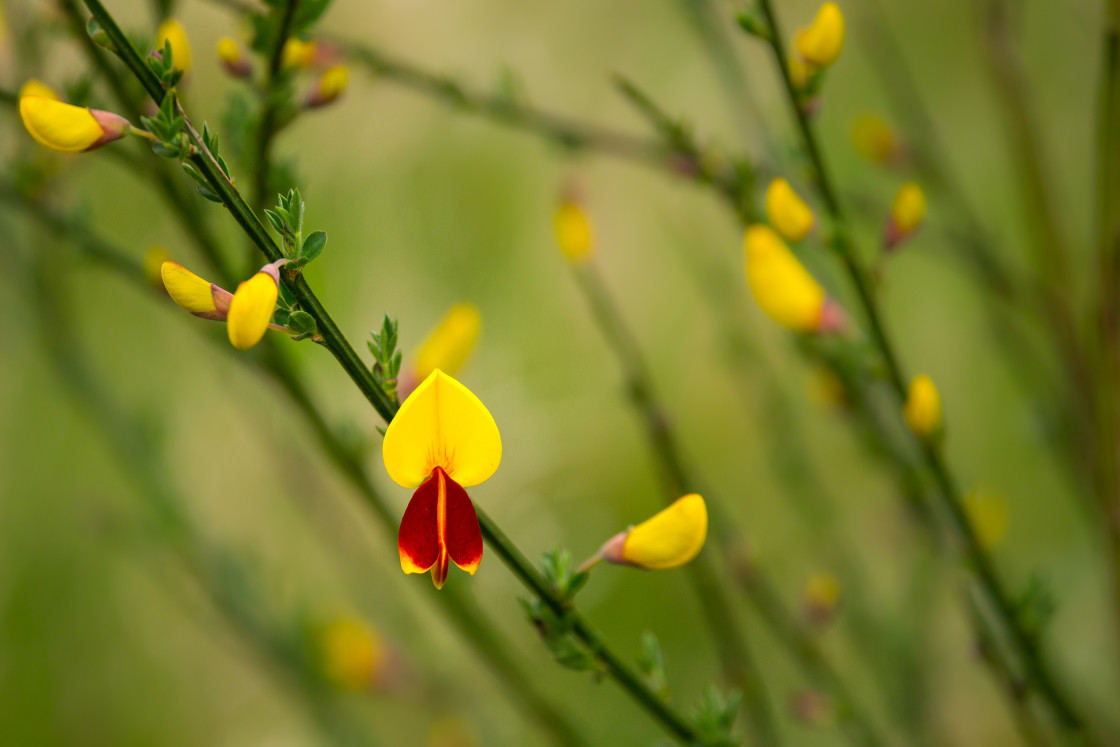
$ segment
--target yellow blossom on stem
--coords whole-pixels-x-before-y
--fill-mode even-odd
[[[926,199],[923,191],[920,186],[913,182],[909,182],[902,185],[897,192],[892,202],[889,215],[884,233],[884,244],[888,250],[893,249],[903,240],[913,233],[923,221],[926,211]]]
[[[965,512],[981,546],[989,550],[997,546],[1006,534],[1009,518],[1009,512],[1007,502],[1001,494],[974,489],[964,497],[963,504]]]
[[[584,564],[584,570],[602,559],[617,564],[628,565],[648,570],[664,570],[678,567],[692,560],[701,550],[706,539],[708,522],[706,504],[699,494],[688,494],[678,499],[672,504],[645,521],[614,536],[603,545],[595,556]]]
[[[824,68],[834,63],[842,51],[845,38],[845,24],[843,15],[835,2],[826,2],[819,9],[811,25],[799,31],[795,39],[795,46],[799,54],[807,63],[818,68]]]
[[[316,57],[316,42],[312,40],[302,40],[296,37],[291,37],[286,41],[282,55],[282,64],[286,67],[310,68],[314,62]]]
[[[936,387],[930,377],[923,374],[914,377],[910,384],[906,401],[904,405],[904,419],[911,430],[920,437],[927,438],[939,433],[942,427],[942,410],[940,396]]]
[[[175,67],[185,73],[190,69],[192,61],[190,46],[185,30],[177,20],[168,18],[162,22],[157,31],[157,51],[162,50],[166,42],[170,44],[172,55],[172,61]]]
[[[95,149],[120,138],[129,132],[131,126],[127,120],[113,113],[73,106],[55,98],[34,93],[37,86],[29,82],[32,92],[20,96],[19,103],[20,116],[26,130],[40,145],[57,152],[71,154]]]
[[[593,235],[591,223],[577,197],[569,189],[569,193],[562,198],[554,215],[554,227],[557,244],[566,258],[573,263],[582,263],[589,257],[593,246]]]
[[[407,574],[431,571],[434,585],[440,589],[445,582],[451,562],[473,575],[479,566],[483,551],[483,542],[477,515],[465,488],[485,482],[500,465],[502,450],[500,434],[491,414],[472,392],[452,377],[437,369],[408,396],[386,430],[383,445],[383,460],[389,476],[401,486],[416,489],[402,519],[398,535],[398,548],[402,570]]]
[[[896,133],[884,119],[876,114],[868,113],[858,117],[852,125],[851,138],[854,146],[859,153],[871,161],[882,164],[894,163],[902,159],[903,147]]]
[[[474,305],[467,303],[461,303],[453,306],[429,334],[420,347],[415,356],[414,375],[417,382],[424,380],[437,368],[452,377],[462,368],[472,352],[480,336],[481,324],[481,315]]]
[[[226,321],[230,342],[238,349],[247,349],[258,343],[268,328],[294,334],[286,327],[270,323],[278,295],[279,268],[289,260],[283,259],[265,266],[249,280],[242,282],[233,294],[205,280],[174,262],[167,261],[160,267],[163,285],[175,303],[196,316],[216,321]]]
[[[763,224],[754,224],[748,228],[744,239],[747,281],[758,304],[771,319],[791,330],[803,333],[840,331],[845,325],[844,314],[838,305],[826,297],[824,290],[810,274],[773,229]]]
[[[770,224],[786,239],[792,241],[801,241],[813,228],[815,220],[811,209],[793,189],[788,180],[779,177],[772,180],[766,192],[765,201],[765,210]]]
[[[840,585],[838,579],[831,573],[827,571],[818,571],[809,577],[804,594],[806,616],[811,623],[819,625],[825,623],[830,620],[834,613],[840,598]]]
[[[239,44],[232,37],[222,37],[217,43],[217,55],[222,66],[231,76],[239,78],[247,78],[251,76],[252,70],[251,64],[244,54]]]
[[[323,72],[316,84],[307,98],[305,104],[306,108],[317,108],[330,104],[340,97],[347,87],[349,75],[348,68],[343,65],[334,65]]]
[[[381,638],[365,621],[353,616],[342,616],[331,621],[322,627],[317,635],[323,673],[327,680],[340,689],[356,691],[367,690],[377,684],[388,663],[388,652]]]

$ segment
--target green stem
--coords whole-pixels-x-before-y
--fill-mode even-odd
[[[988,603],[1013,642],[1031,682],[1066,728],[1075,731],[1084,730],[1082,719],[1061,690],[1042,659],[1035,640],[1023,627],[987,553],[979,542],[961,504],[959,491],[938,449],[927,440],[921,440],[921,451],[939,489],[937,493]],[[770,0],[758,0],[770,28],[769,41],[803,145],[816,177],[817,186],[832,225],[834,247],[848,272],[868,321],[872,339],[885,365],[889,381],[900,405],[907,397],[907,386],[892,344],[885,330],[878,307],[850,236],[847,219],[840,204],[817,140],[790,75],[781,27],[778,23]]]
[[[269,57],[269,62],[263,88],[259,124],[254,141],[256,148],[256,155],[252,196],[254,205],[260,210],[267,205],[272,145],[277,132],[278,100],[278,84],[281,74],[284,48],[289,38],[292,25],[300,0],[287,0],[282,9],[275,39]]]

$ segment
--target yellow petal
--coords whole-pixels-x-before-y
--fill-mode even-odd
[[[805,596],[807,604],[820,611],[831,611],[837,604],[840,594],[840,585],[838,579],[831,573],[827,571],[819,571],[811,575],[806,585]]]
[[[973,489],[966,496],[963,502],[963,506],[974,531],[982,547],[989,550],[997,546],[1006,533],[1009,515],[1007,502],[1002,495]]]
[[[891,209],[891,217],[898,231],[904,235],[913,231],[922,223],[926,210],[926,201],[923,190],[916,183],[908,182],[901,186],[893,199]]]
[[[383,457],[387,471],[393,480],[404,487],[415,488],[428,478],[436,467],[440,467],[459,485],[467,487],[481,483],[490,477],[499,466],[502,449],[499,431],[490,413],[474,394],[453,378],[437,369],[422,382],[405,401],[387,429],[383,443]]]
[[[339,97],[344,91],[348,83],[348,68],[343,65],[336,65],[326,69],[320,79],[316,98],[320,105],[331,102]]]
[[[236,65],[240,63],[242,57],[240,48],[236,41],[229,37],[223,37],[219,39],[217,46],[217,54],[220,60],[227,65]]]
[[[357,691],[367,689],[373,685],[379,671],[385,662],[385,650],[378,635],[365,621],[355,617],[345,616],[332,621],[321,629],[319,637],[323,669],[328,680],[341,689]]]
[[[205,313],[214,311],[216,307],[213,298],[211,284],[175,262],[165,261],[161,266],[161,273],[163,284],[169,295],[176,304],[192,313]]]
[[[236,291],[230,304],[227,319],[228,335],[231,343],[236,349],[245,350],[251,348],[260,341],[267,329],[275,307],[278,295],[278,288],[276,280],[266,272],[259,272],[250,279],[241,283]]]
[[[314,40],[306,41],[294,37],[287,39],[283,52],[282,62],[284,66],[306,68],[311,66],[315,58],[316,46]]]
[[[88,109],[67,104],[55,99],[32,95],[20,97],[20,113],[24,126],[32,137],[42,146],[60,153],[77,153],[88,149],[98,143],[104,135],[103,129]]]
[[[190,48],[186,33],[182,26],[177,20],[167,19],[159,27],[157,31],[157,51],[162,50],[166,41],[170,43],[172,54],[172,62],[177,69],[186,72],[191,66],[192,61]]]
[[[18,94],[19,100],[27,96],[36,96],[42,98],[61,101],[61,97],[51,88],[37,79],[28,79],[21,87]]]
[[[774,321],[796,332],[813,332],[819,327],[825,298],[824,290],[772,229],[765,225],[755,224],[748,228],[745,238],[746,272],[748,283],[755,298],[762,310]]]
[[[930,378],[925,375],[918,375],[912,380],[904,407],[904,418],[907,424],[914,433],[923,437],[928,437],[940,430],[942,423],[942,412],[940,396],[936,387]]]
[[[671,505],[630,530],[626,537],[622,551],[622,559],[626,562],[642,568],[654,570],[674,568],[688,562],[699,553],[706,539],[708,517],[705,503],[700,495],[691,494],[681,497]]]
[[[843,48],[845,37],[845,24],[842,12],[834,2],[826,2],[820,8],[811,26],[798,32],[795,42],[799,54],[809,63],[818,67],[825,67],[832,64],[839,56]]]
[[[862,155],[872,161],[879,163],[888,162],[897,155],[900,147],[898,139],[894,132],[882,117],[874,114],[863,114],[854,122],[852,129],[852,140],[855,147]]]
[[[162,266],[166,262],[170,261],[171,256],[167,250],[163,247],[158,245],[154,245],[145,252],[142,262],[143,271],[145,278],[149,284],[156,288],[166,288],[162,278],[163,272]]]
[[[471,304],[463,303],[452,307],[422,344],[415,358],[416,380],[426,379],[434,370],[439,369],[452,376],[458,372],[473,350],[480,335],[481,319],[478,309]]]
[[[782,236],[791,241],[799,241],[807,235],[814,225],[814,216],[810,208],[793,189],[789,182],[783,178],[776,178],[770,184],[766,192],[765,203],[766,214],[770,223]]]
[[[583,261],[590,253],[592,246],[592,231],[590,223],[583,209],[576,202],[564,202],[558,208],[554,217],[554,228],[558,245],[564,255],[573,262]]]

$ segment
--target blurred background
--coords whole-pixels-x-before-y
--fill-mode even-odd
[[[481,342],[458,377],[486,403],[501,429],[505,451],[499,472],[470,493],[531,559],[558,545],[582,561],[608,537],[662,505],[657,473],[619,369],[553,239],[552,215],[560,189],[575,180],[596,230],[595,264],[649,358],[653,380],[695,472],[731,506],[754,559],[799,614],[810,576],[835,568],[776,466],[770,445],[792,426],[767,407],[775,388],[784,392],[836,511],[825,531],[855,549],[868,581],[860,593],[915,664],[912,704],[929,744],[992,745],[1021,743],[1001,695],[981,661],[962,603],[960,567],[931,550],[905,509],[888,468],[866,454],[848,416],[821,392],[819,375],[751,301],[743,281],[741,225],[712,191],[660,171],[589,151],[578,153],[460,111],[354,65],[344,98],[297,121],[276,140],[307,202],[306,226],[329,231],[328,249],[307,271],[309,281],[357,348],[387,313],[398,319],[405,361],[451,305],[469,301],[482,312]],[[98,422],[76,406],[45,353],[25,287],[7,272],[0,315],[0,742],[12,745],[302,745],[329,742],[307,697],[230,623],[176,556]],[[20,255],[47,250],[77,323],[83,362],[147,425],[196,529],[245,565],[270,616],[310,630],[335,619],[358,620],[397,667],[389,685],[339,691],[329,709],[375,743],[394,745],[541,745],[553,743],[444,618],[429,579],[401,574],[396,550],[274,385],[235,359],[221,325],[191,318],[164,298],[66,253],[65,244],[6,204],[0,206],[0,245]],[[755,106],[743,123],[686,2],[635,0],[549,4],[488,0],[336,0],[318,27],[487,90],[511,90],[535,106],[645,136],[651,130],[610,84],[616,72],[633,80],[715,152],[746,153],[803,186],[789,111],[765,45],[734,28],[735,5],[712,4]],[[1057,604],[1045,638],[1055,668],[1079,701],[1114,718],[1119,684],[1101,541],[985,313],[985,290],[958,259],[944,230],[946,195],[930,190],[929,223],[883,267],[880,290],[887,321],[908,370],[932,375],[945,401],[948,457],[966,486],[998,497],[1008,523],[992,552],[1013,588],[1038,578]],[[889,121],[870,13],[896,36],[947,149],[950,169],[1007,263],[1027,266],[1028,217],[985,46],[984,13],[975,2],[848,0],[848,43],[820,95],[819,131],[870,260],[892,194],[908,173],[871,164],[851,144],[853,122],[877,111]],[[1025,4],[1011,16],[1061,218],[1078,254],[1078,282],[1088,284],[1099,2]],[[655,632],[664,650],[672,701],[686,710],[718,676],[717,661],[685,573],[597,567],[579,604],[625,658],[637,656],[643,631]],[[60,169],[45,197],[140,259],[156,244],[189,268],[206,266],[153,190],[105,153],[60,157],[37,148],[8,106],[0,119],[4,166],[36,158]],[[664,744],[658,729],[613,684],[556,666],[517,603],[524,589],[489,551],[474,579],[453,569],[450,580],[500,628],[504,647],[594,744]],[[2,1],[8,28],[0,39],[0,85],[12,92],[31,75],[61,89],[88,68],[49,3]],[[378,418],[325,350],[280,339],[334,426],[341,428],[398,514],[411,496],[383,473]],[[246,34],[240,15],[211,1],[182,0],[176,10],[194,53],[183,102],[194,119],[221,131],[231,93],[244,85],[223,74],[214,51],[219,36]],[[839,744],[837,727],[803,708],[810,686],[750,607],[737,610],[788,744]],[[898,744],[912,744],[882,683],[845,634],[845,587],[833,619],[811,633],[835,660],[876,723]],[[224,209],[198,199],[224,253],[243,266],[250,248]],[[128,32],[152,38],[158,21],[147,2],[115,0],[106,4]],[[815,244],[805,261],[858,319],[839,265]],[[782,0],[776,8],[788,32],[810,21],[816,4]],[[749,351],[729,349],[727,326],[746,330]],[[26,69],[29,46],[37,45],[42,68]],[[91,100],[107,110],[112,99],[98,85]]]

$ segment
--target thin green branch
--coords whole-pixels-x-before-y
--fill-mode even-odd
[[[683,742],[704,744],[699,734],[606,647],[597,631],[572,606],[565,611],[573,623],[573,632],[598,658],[611,676],[625,691],[672,735]],[[395,404],[387,397],[300,274],[284,273],[285,280],[303,309],[315,319],[325,344],[376,410],[389,422],[395,413]],[[271,262],[282,258],[281,252],[259,220],[223,172],[180,105],[178,109],[198,153],[190,159],[203,175],[238,223]],[[564,611],[556,606],[564,601],[559,595],[483,512],[478,513],[485,538],[523,583],[559,614]],[[123,62],[139,80],[157,104],[161,103],[166,93],[99,0],[83,0],[115,46]]]
[[[938,488],[941,507],[949,520],[964,554],[992,612],[1012,641],[1033,686],[1066,728],[1079,732],[1084,730],[1083,720],[1060,688],[1041,656],[1035,638],[1025,630],[990,558],[979,541],[961,503],[959,489],[948,469],[939,448],[928,440],[920,439],[921,452]],[[873,342],[884,362],[888,379],[901,406],[907,395],[907,385],[891,341],[885,330],[878,306],[850,235],[849,225],[806,112],[799,104],[799,96],[790,74],[781,28],[772,7],[772,0],[758,0],[770,30],[768,41],[781,76],[791,110],[816,179],[817,187],[832,225],[832,244],[843,263],[854,286],[867,320]]]

